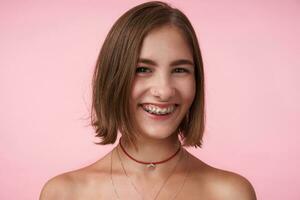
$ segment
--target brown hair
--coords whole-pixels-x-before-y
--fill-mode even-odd
[[[135,144],[137,131],[137,128],[131,115],[129,103],[132,85],[143,39],[151,30],[167,25],[171,25],[180,29],[192,50],[195,67],[196,94],[190,110],[179,126],[179,133],[183,141],[183,145],[188,146],[201,147],[203,134],[205,126],[204,77],[203,63],[200,50],[195,32],[187,17],[179,10],[171,7],[166,3],[158,1],[152,1],[137,6],[131,9],[121,16],[115,23],[108,34],[104,42],[99,55],[94,72],[92,85],[93,91],[91,120],[97,136],[102,140],[97,144],[111,144],[115,142],[117,138],[118,130],[122,133],[123,138],[130,143]]]

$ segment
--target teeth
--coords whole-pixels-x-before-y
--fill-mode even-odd
[[[149,104],[145,105],[142,105],[143,109],[148,112],[151,113],[161,115],[168,114],[174,111],[175,107],[175,105],[172,105],[166,108],[160,108],[157,106]]]

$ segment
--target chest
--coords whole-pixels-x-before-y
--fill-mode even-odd
[[[104,182],[85,185],[75,189],[71,195],[73,195],[66,199],[79,200],[87,200],[85,199],[94,200],[130,200],[135,199],[152,200],[156,199],[159,200],[163,199],[164,200],[215,200],[219,199],[214,194],[211,189],[206,187],[203,185],[188,180],[184,182],[176,181],[171,182],[167,183],[162,187],[162,183],[159,183],[150,185],[146,188],[142,188],[137,185],[135,185],[129,181],[127,182],[118,182],[116,181],[112,183],[110,179]]]

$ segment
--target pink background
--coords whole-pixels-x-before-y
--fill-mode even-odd
[[[93,130],[89,127],[90,85],[93,68],[101,45],[107,33],[115,20],[128,9],[144,1],[135,0],[129,1],[72,0],[66,1],[0,0],[0,7],[0,113],[0,200],[28,200],[37,199],[42,186],[50,178],[60,173],[79,168],[97,160],[112,148],[94,145]],[[221,1],[211,0],[191,1],[170,1],[174,6],[183,10],[190,19],[198,34],[205,64],[207,89],[207,125],[203,149],[189,149],[199,158],[216,167],[234,171],[247,177],[255,187],[258,199],[273,200],[300,200],[300,174],[299,144],[300,84],[299,78],[300,66],[300,23],[300,4],[298,0],[225,0]]]

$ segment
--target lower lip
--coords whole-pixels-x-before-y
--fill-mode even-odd
[[[157,115],[149,113],[146,111],[141,107],[141,108],[147,115],[148,116],[152,119],[157,120],[166,120],[172,117],[172,116],[176,110],[178,108],[174,107],[176,108],[170,113],[166,115]]]

